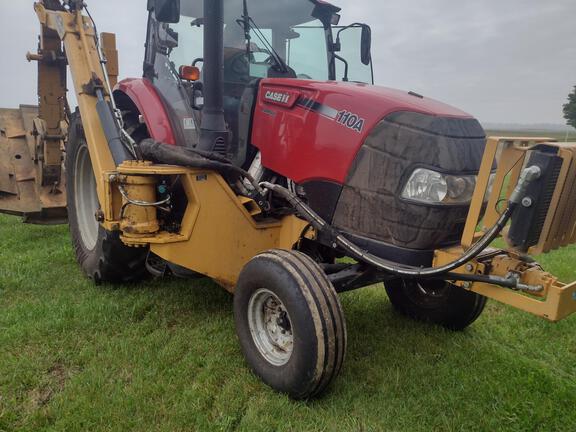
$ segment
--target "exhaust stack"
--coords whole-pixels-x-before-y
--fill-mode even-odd
[[[229,135],[224,118],[223,99],[223,37],[224,19],[223,0],[204,0],[204,106],[202,111],[199,150],[214,152],[227,156]]]

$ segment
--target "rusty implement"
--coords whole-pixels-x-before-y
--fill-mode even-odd
[[[57,32],[42,24],[37,53],[27,53],[26,60],[37,62],[38,72],[37,90],[39,107],[22,105],[17,109],[0,109],[0,212],[23,216],[24,222],[39,224],[54,224],[66,222],[66,196],[65,179],[63,167],[67,112],[66,96],[67,88],[66,67],[67,63],[62,44]]]
[[[54,174],[49,182],[43,178],[43,173],[47,172],[44,155],[40,153],[44,148],[40,145],[42,139],[47,133],[44,127],[44,123],[38,120],[38,107],[23,105],[18,109],[0,109],[0,212],[9,214],[22,216],[25,223],[48,224],[66,223],[66,199],[64,179],[61,175],[61,161],[62,147],[57,148],[59,162],[55,164],[58,169],[51,170]]]

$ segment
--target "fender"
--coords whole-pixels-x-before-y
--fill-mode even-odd
[[[151,136],[154,140],[171,145],[176,145],[176,139],[167,113],[159,94],[153,85],[147,79],[139,78],[130,78],[120,81],[114,89],[114,93],[120,92],[125,94],[135,105],[143,117],[146,125]]]

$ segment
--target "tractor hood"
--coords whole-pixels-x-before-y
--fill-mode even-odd
[[[261,81],[256,109],[252,139],[253,144],[261,150],[265,166],[300,183],[307,181],[322,179],[343,184],[346,180],[351,164],[362,146],[380,122],[394,113],[408,113],[421,114],[424,124],[419,124],[417,128],[437,128],[448,119],[454,119],[458,125],[469,125],[473,129],[462,133],[484,138],[484,132],[477,122],[469,114],[443,103],[411,93],[383,87],[354,83],[309,81],[288,79],[266,79]]]
[[[485,146],[485,134],[478,121],[466,113],[443,103],[413,93],[362,84],[269,79],[261,81],[254,117],[253,144],[261,150],[263,166],[292,180],[301,186],[311,207],[326,220],[369,250],[381,250],[380,256],[417,265],[431,264],[432,251],[438,247],[457,243],[461,235],[468,210],[468,202],[457,205],[431,205],[407,201],[400,196],[415,169],[426,169],[444,174],[469,176],[478,174]]]

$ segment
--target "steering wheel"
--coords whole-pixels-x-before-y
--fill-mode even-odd
[[[240,51],[229,58],[226,62],[232,72],[239,77],[249,77],[250,71],[250,63],[248,60],[244,51]],[[268,57],[263,61],[258,63],[262,64],[266,64],[270,66],[275,65],[275,60],[273,56],[269,51],[262,49],[258,49],[258,51],[253,51],[253,53],[265,53]]]
[[[236,75],[241,76],[245,76],[249,75],[250,66],[247,58],[246,57],[245,53],[241,52],[234,55],[227,63],[229,64],[230,68]]]
[[[298,74],[297,73],[297,78],[302,79],[307,79],[312,80],[314,79],[310,76],[306,74],[302,73]]]

